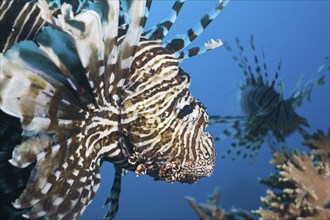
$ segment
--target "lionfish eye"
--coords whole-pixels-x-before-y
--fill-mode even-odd
[[[188,104],[190,105],[185,105],[180,111],[178,114],[178,118],[182,119],[184,117],[189,114],[193,112],[194,108],[194,105],[192,104]]]

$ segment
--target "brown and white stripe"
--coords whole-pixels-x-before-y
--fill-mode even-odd
[[[1,32],[0,37],[0,51],[3,52],[9,49],[15,43],[24,40],[31,40],[35,39],[36,34],[40,31],[41,27],[46,23],[45,19],[45,15],[39,4],[34,1],[23,1],[3,0],[0,5],[0,28]]]
[[[15,208],[31,208],[23,216],[27,218],[74,219],[79,217],[94,197],[100,182],[99,169],[102,161],[111,161],[116,167],[116,172],[108,217],[114,217],[118,209],[120,186],[120,178],[119,171],[123,168],[150,175],[156,179],[193,183],[203,176],[211,176],[215,162],[215,153],[214,144],[210,134],[205,131],[209,119],[205,107],[189,93],[190,77],[180,67],[180,51],[183,47],[174,48],[161,41],[171,25],[158,25],[144,35],[144,28],[149,12],[151,1],[97,1],[95,10],[87,10],[76,15],[69,4],[63,5],[56,16],[52,17],[40,33],[36,34],[44,22],[42,12],[36,3],[22,3],[16,17],[9,19],[9,11],[13,10],[13,3],[5,0],[0,6],[0,24],[19,28],[13,33],[4,34],[3,51],[8,50],[1,55],[2,62],[0,78],[0,109],[8,114],[20,118],[23,130],[23,142],[16,146],[10,161],[15,167],[25,167],[35,162],[29,182],[23,192],[14,203]],[[200,23],[201,29],[196,30],[196,38],[222,9],[225,3],[218,3],[214,10],[209,13],[209,19],[203,18]],[[184,1],[176,1],[169,21],[173,23]],[[26,38],[36,40],[14,44]],[[161,34],[157,33],[166,26],[167,30]],[[127,19],[123,19],[122,15],[126,13]]]

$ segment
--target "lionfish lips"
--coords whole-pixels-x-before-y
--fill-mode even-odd
[[[200,160],[195,162],[188,166],[183,168],[181,172],[182,172],[183,175],[182,178],[177,179],[181,182],[187,182],[191,184],[195,182],[201,178],[202,177],[208,177],[212,175],[214,169],[215,163],[215,157],[208,160]]]
[[[171,162],[166,163],[159,171],[159,176],[160,178],[170,182],[178,181],[182,183],[187,183],[192,184],[194,183],[202,177],[208,177],[212,175],[214,169],[215,163],[215,157],[213,157],[213,158],[205,160],[191,161],[183,165],[178,165],[177,161]]]

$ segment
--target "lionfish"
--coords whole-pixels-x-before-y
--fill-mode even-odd
[[[265,61],[265,55],[262,48],[261,51],[263,61],[260,63],[255,46],[253,35],[251,35],[250,46],[253,52],[253,57],[255,69],[251,66],[247,57],[244,53],[244,48],[237,37],[236,42],[239,52],[238,56],[234,53],[232,57],[242,71],[245,79],[240,86],[240,106],[244,116],[228,116],[210,115],[210,124],[225,124],[226,128],[219,136],[215,137],[215,141],[223,140],[231,136],[233,140],[226,154],[223,158],[230,154],[232,151],[236,150],[236,154],[232,159],[234,160],[243,153],[243,160],[248,156],[252,162],[266,139],[271,147],[278,145],[284,145],[286,137],[294,132],[298,132],[303,135],[305,135],[304,127],[309,127],[307,120],[303,117],[296,113],[295,109],[301,106],[304,99],[310,100],[311,93],[314,85],[324,84],[324,78],[329,70],[329,62],[328,57],[324,64],[320,66],[311,79],[305,85],[301,85],[300,79],[289,98],[285,99],[283,93],[283,83],[278,81],[279,74],[281,67],[281,62],[279,62],[274,77],[271,81],[268,78],[268,70]],[[233,52],[232,48],[226,42],[224,45],[229,52]]]
[[[203,16],[195,27],[189,29],[185,34],[176,36],[168,41],[163,41],[178,15],[185,0],[175,0],[169,17],[148,30],[144,30],[152,0],[128,1],[123,0],[99,1],[64,1],[72,4],[67,4],[60,1],[17,1],[5,0],[0,3],[0,25],[6,29],[1,28],[1,42],[0,97],[1,122],[6,122],[0,129],[0,138],[5,139],[18,126],[23,130],[18,130],[13,138],[1,146],[2,159],[9,159],[9,163],[17,168],[27,168],[30,173],[21,178],[27,180],[26,185],[20,181],[19,188],[23,191],[14,198],[13,205],[26,218],[75,219],[81,216],[94,197],[100,184],[100,165],[107,160],[115,165],[115,176],[112,188],[106,204],[110,206],[106,218],[113,218],[118,209],[121,175],[123,169],[134,171],[138,174],[146,174],[158,180],[175,181],[193,183],[202,177],[211,175],[215,164],[215,152],[213,138],[205,130],[208,124],[208,115],[203,104],[193,97],[189,91],[190,77],[179,65],[184,59],[189,58],[222,45],[220,40],[212,40],[199,47],[183,50],[212,22],[229,1],[219,1],[211,11]],[[14,191],[5,189],[5,196]],[[1,182],[6,182],[6,178],[2,175]],[[11,158],[5,154],[12,151]],[[17,145],[11,148],[12,142]]]

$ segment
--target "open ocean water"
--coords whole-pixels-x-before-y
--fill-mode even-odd
[[[306,82],[324,61],[325,57],[330,54],[329,41],[329,17],[330,5],[329,1],[235,1],[230,2],[216,19],[192,45],[198,45],[213,38],[228,42],[234,48],[235,40],[238,36],[245,47],[249,47],[250,35],[254,35],[257,51],[261,46],[264,48],[271,80],[279,61],[282,60],[282,69],[278,78],[285,84],[285,97],[289,96],[302,74]],[[224,209],[237,208],[248,210],[256,210],[261,205],[260,197],[266,195],[266,187],[258,183],[258,178],[267,176],[274,168],[268,163],[272,156],[269,146],[264,144],[254,162],[250,164],[248,160],[239,159],[232,161],[230,156],[225,159],[220,159],[229,147],[231,139],[216,143],[217,161],[213,175],[209,178],[203,178],[193,185],[155,181],[151,177],[141,175],[137,178],[133,172],[129,172],[122,180],[122,189],[120,201],[120,207],[116,219],[197,219],[196,215],[184,197],[188,195],[200,202],[205,202],[208,195],[212,193],[216,187],[220,187],[220,204]],[[187,60],[182,63],[183,69],[190,74],[192,79],[191,90],[192,94],[203,102],[208,110],[209,114],[234,115],[241,115],[238,101],[239,89],[243,74],[223,46],[207,53]],[[326,76],[325,85],[313,87],[311,102],[304,102],[302,107],[298,108],[297,112],[308,120],[311,126],[308,132],[314,132],[317,128],[327,132],[329,125],[329,76]],[[178,19],[167,37],[182,33],[199,21],[200,17],[214,6],[217,1],[209,0],[200,1],[192,0],[187,0]],[[100,209],[107,197],[113,180],[113,165],[109,163],[104,163],[101,170],[102,182],[94,200],[80,219],[98,219],[104,216],[107,211]],[[167,16],[174,1],[157,0],[153,2],[147,27],[151,26]],[[286,142],[289,147],[307,150],[301,143],[303,138],[294,134],[289,137]],[[223,126],[212,126],[207,129],[214,135],[221,133]]]

